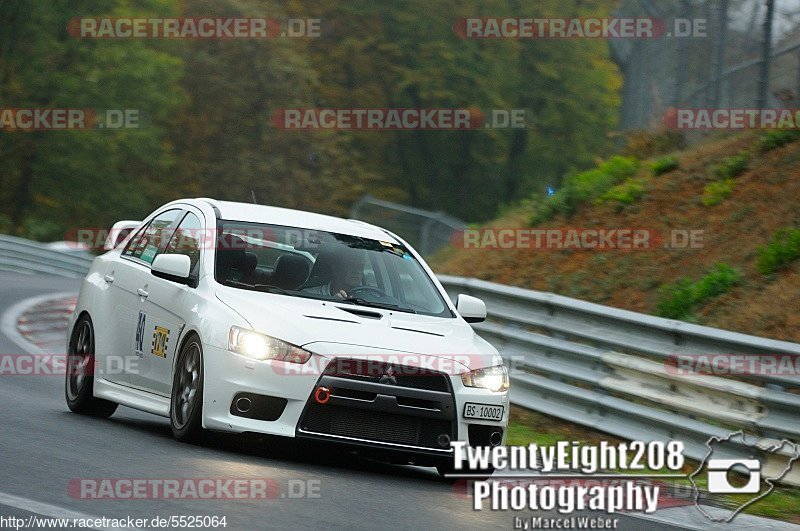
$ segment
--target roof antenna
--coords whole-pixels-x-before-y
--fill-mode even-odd
[[[252,200],[253,204],[258,204],[256,198],[255,194],[253,189],[251,189]]]

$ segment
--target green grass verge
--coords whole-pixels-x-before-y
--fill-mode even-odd
[[[512,406],[512,413],[507,435],[507,445],[526,446],[533,443],[539,445],[552,445],[561,440],[577,441],[587,444],[596,444],[603,440],[613,444],[623,441],[613,436],[607,435],[560,420]],[[744,513],[796,523],[800,523],[800,488],[778,486],[768,496],[744,509]],[[748,499],[748,495],[730,495],[720,499],[732,507],[736,507]],[[695,461],[688,461],[682,472],[689,474],[693,472],[699,464]],[[675,473],[670,470],[642,470],[641,474]],[[701,488],[707,487],[707,480],[700,474],[695,480]],[[691,486],[691,482],[687,478],[684,485]],[[621,469],[607,472],[623,472]],[[680,480],[682,486],[684,480]]]
[[[758,248],[758,255],[756,261],[756,268],[763,274],[767,275],[777,271],[800,259],[800,229],[791,228],[777,230],[768,244]]]
[[[659,300],[657,306],[657,314],[662,317],[675,319],[692,320],[695,309],[707,301],[728,292],[741,281],[741,276],[739,271],[726,264],[718,263],[705,275],[697,281],[693,282],[685,278],[680,279],[659,289]]]

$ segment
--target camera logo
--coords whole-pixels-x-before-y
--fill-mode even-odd
[[[723,437],[712,436],[706,443],[708,451],[698,467],[689,477],[694,491],[694,502],[700,512],[712,522],[730,522],[744,509],[770,494],[774,489],[776,484],[784,478],[800,458],[800,444],[787,440],[760,439],[754,442],[749,441],[742,430]],[[707,487],[702,494],[696,478],[707,478]],[[713,458],[714,453],[725,458]],[[734,498],[728,498],[729,495],[739,495]],[[731,503],[737,504],[731,509]]]
[[[709,459],[707,464],[708,476],[708,492],[715,494],[729,494],[758,493],[760,489],[761,472],[760,474],[761,465],[759,461],[754,459]],[[749,479],[747,483],[740,487],[732,485],[728,479],[728,472],[732,470],[739,471],[745,470],[749,472]]]

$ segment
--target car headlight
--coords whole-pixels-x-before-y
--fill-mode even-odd
[[[233,352],[259,360],[271,359],[300,364],[307,362],[311,356],[310,352],[278,339],[236,326],[232,326],[229,335],[229,350]]]
[[[461,374],[463,384],[468,387],[474,387],[487,389],[495,392],[506,391],[509,387],[509,378],[507,368],[501,364],[496,366],[475,370]]]

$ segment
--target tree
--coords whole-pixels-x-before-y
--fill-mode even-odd
[[[129,2],[93,0],[74,2],[59,0],[50,2],[9,0],[1,6],[4,14],[0,20],[0,88],[3,108],[53,108],[134,109],[141,112],[146,121],[140,129],[52,131],[0,131],[0,150],[6,163],[2,176],[0,199],[3,214],[17,233],[34,237],[57,238],[70,226],[103,226],[122,216],[142,215],[168,194],[170,184],[163,180],[164,174],[172,167],[171,148],[165,137],[165,125],[182,98],[177,82],[182,72],[179,59],[145,41],[84,40],[69,36],[67,23],[74,16],[125,15]],[[137,5],[138,13],[168,13],[171,2],[151,0]]]

